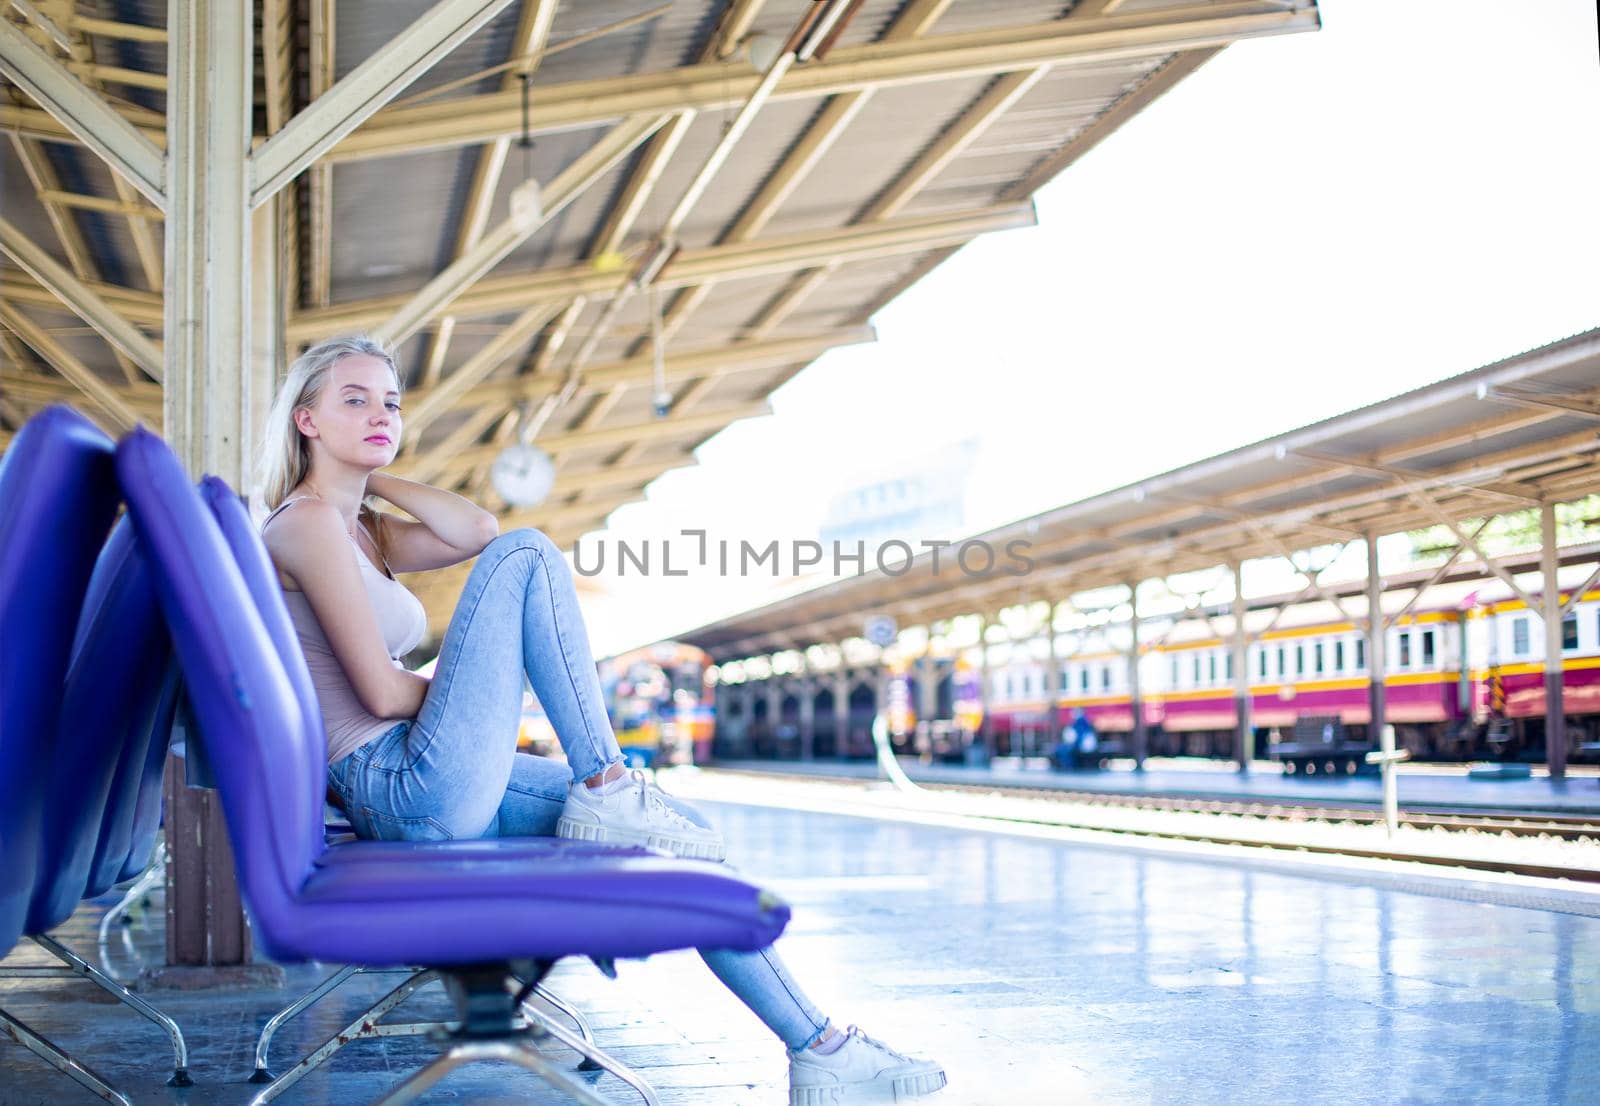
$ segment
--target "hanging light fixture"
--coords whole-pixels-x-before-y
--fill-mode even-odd
[[[491,464],[489,474],[491,486],[508,505],[524,509],[536,506],[548,497],[556,480],[556,466],[549,453],[531,444],[532,435],[524,431],[518,440],[500,452]],[[524,228],[532,228],[542,217],[542,189],[532,170],[531,159],[534,146],[531,131],[531,74],[525,71],[520,74],[522,97],[522,131],[517,143],[522,152],[524,180],[513,188],[509,201],[511,219]]]

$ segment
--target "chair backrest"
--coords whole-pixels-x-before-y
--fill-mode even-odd
[[[305,732],[316,735],[318,740],[304,742],[303,750],[309,761],[301,767],[321,796],[326,788],[326,736],[323,720],[312,679],[268,551],[243,501],[222,478],[209,474],[200,481],[201,496],[213,514],[294,691]],[[326,834],[318,834],[316,852],[320,854]]]
[[[182,686],[177,660],[171,652],[170,641],[167,663],[141,766],[119,779],[134,786],[133,802],[127,803],[125,797],[117,799],[118,820],[106,820],[96,852],[87,895],[91,897],[101,894],[117,883],[138,876],[149,864],[161,825],[164,770]],[[125,813],[129,816],[125,825],[120,816]]]
[[[23,930],[35,880],[41,801],[40,773],[57,723],[74,630],[95,561],[116,513],[117,499],[110,439],[74,410],[59,405],[46,408],[22,427],[0,461],[0,956],[9,950]]]
[[[266,946],[295,922],[293,901],[310,873],[321,845],[325,768],[312,779],[307,766],[325,762],[324,734],[307,728],[295,692],[218,525],[169,448],[157,436],[140,428],[127,435],[117,449],[116,468],[138,537],[150,565],[196,719],[221,796],[244,897]]]
[[[38,872],[26,930],[41,934],[64,922],[87,893],[98,844],[107,821],[130,823],[170,645],[151,577],[126,518],[116,526],[98,558],[78,625],[49,763],[45,772]]]

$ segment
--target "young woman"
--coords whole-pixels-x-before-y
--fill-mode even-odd
[[[549,835],[658,847],[686,856],[720,860],[726,855],[721,835],[694,809],[665,795],[641,772],[627,772],[607,716],[568,565],[548,537],[530,528],[499,535],[496,517],[457,495],[381,472],[394,461],[402,432],[399,377],[389,353],[370,339],[331,339],[311,348],[293,364],[276,399],[265,437],[265,541],[275,562],[329,734],[329,788],[361,837],[408,840]],[[789,1047],[792,1106],[900,1099],[935,1091],[946,1083],[941,1066],[897,1052],[852,1028],[837,1032],[797,986],[771,948],[752,953],[704,949],[707,966]],[[478,557],[453,614],[432,679],[405,670],[398,660],[417,645],[427,628],[423,607],[394,574],[439,568]],[[566,754],[565,763],[515,750],[524,675],[534,689]],[[371,499],[386,500],[416,521],[374,509]]]

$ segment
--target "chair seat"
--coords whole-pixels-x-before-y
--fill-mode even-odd
[[[750,887],[721,865],[677,859],[642,849],[619,849],[551,837],[440,843],[354,842],[329,848],[326,862],[313,871],[296,899],[305,929],[295,938],[296,957],[369,965],[466,963],[521,958],[552,959],[568,955],[628,958],[676,948],[762,947],[781,932],[789,910],[774,898],[758,913],[751,910]]]
[[[666,857],[667,853],[643,847],[612,846],[551,837],[509,837],[417,842],[354,840],[330,846],[316,861],[318,867],[378,861],[387,862],[402,858],[437,858],[441,860],[515,859],[536,863],[545,863],[559,858],[602,857]]]

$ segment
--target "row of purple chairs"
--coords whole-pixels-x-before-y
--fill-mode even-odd
[[[171,709],[161,666],[175,652],[200,738],[218,788],[256,945],[278,962],[327,961],[367,970],[414,969],[444,984],[456,1007],[441,1056],[394,1087],[384,1102],[409,1102],[459,1065],[484,1057],[510,1061],[538,1074],[578,1101],[603,1106],[607,1100],[532,1046],[540,1028],[524,1017],[524,1001],[560,958],[585,955],[602,962],[685,947],[759,949],[778,937],[790,915],[782,901],[718,866],[654,853],[549,839],[413,843],[356,841],[328,846],[323,825],[326,743],[314,694],[270,561],[242,502],[223,481],[207,477],[197,490],[160,437],[138,428],[114,447],[74,411],[53,407],[30,421],[13,442],[0,469],[0,634],[25,648],[6,648],[0,704],[0,954],[45,922],[58,923],[96,883],[98,848],[119,785],[134,797],[120,876],[133,865],[135,813],[156,762],[150,734],[166,734],[157,712]],[[126,767],[137,788],[110,769],[104,799],[70,783],[91,747],[98,763]],[[95,734],[61,724],[77,698],[98,699]],[[109,579],[127,581],[120,608],[89,579],[98,556]],[[80,696],[69,671],[74,627],[82,636],[80,680],[100,693]],[[98,634],[78,626],[80,611],[108,611]],[[128,519],[105,541],[119,498],[127,503]],[[142,617],[112,619],[137,601],[147,604]]]
[[[60,961],[60,967],[12,966],[0,970],[6,976],[75,975],[89,979],[167,1030],[174,1048],[173,1086],[189,1085],[186,1044],[176,1023],[50,936],[85,898],[98,896],[147,865],[159,825],[161,776],[177,693],[170,644],[151,578],[127,520],[112,527],[118,501],[113,442],[70,408],[51,408],[24,426],[0,465],[0,640],[6,643],[0,667],[0,956],[23,937]],[[91,1068],[2,1009],[0,1024],[12,1038],[110,1101],[128,1101]]]

